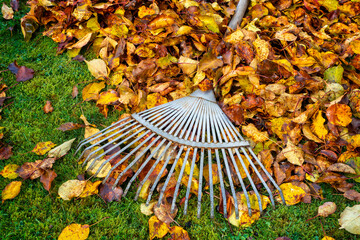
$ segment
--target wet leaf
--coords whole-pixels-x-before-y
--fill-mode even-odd
[[[21,181],[13,181],[6,186],[2,192],[2,202],[3,204],[5,200],[9,200],[15,198],[20,192],[20,190],[22,183]]]
[[[79,197],[83,191],[85,187],[86,183],[86,181],[74,180],[68,180],[59,187],[58,191],[58,195],[64,200],[70,200],[73,198]]]
[[[43,142],[37,143],[33,150],[31,151],[38,155],[43,155],[49,151],[55,146],[57,145],[50,141],[46,141],[48,142]]]
[[[155,237],[160,238],[164,237],[169,231],[169,228],[166,223],[160,221],[156,216],[152,216],[149,220],[149,236],[150,240],[154,239]]]
[[[46,103],[43,108],[44,113],[49,113],[53,111],[54,109],[52,106],[50,101],[46,101]]]
[[[48,157],[55,158],[60,158],[66,154],[71,148],[72,144],[75,140],[77,138],[72,138],[74,139],[69,140],[58,146],[49,151],[48,156]]]
[[[4,178],[13,179],[14,179],[18,177],[18,173],[16,171],[19,167],[18,165],[14,164],[10,164],[6,165],[0,173],[0,176],[1,174]]]
[[[43,185],[43,186],[46,190],[50,192],[51,184],[53,180],[57,177],[57,174],[52,170],[49,169],[45,171],[44,174],[41,175],[40,181]]]
[[[334,213],[335,212],[337,207],[335,203],[333,202],[325,202],[323,205],[319,206],[318,211],[318,215],[324,217],[326,217]]]
[[[58,238],[58,240],[84,240],[88,238],[90,230],[90,226],[88,225],[84,225],[73,223],[75,224],[72,224],[63,229],[61,233]]]
[[[340,229],[344,229],[353,234],[360,234],[360,217],[359,219],[360,213],[360,205],[355,205],[352,207],[346,207],[344,211],[341,213],[339,221],[340,227],[341,225]]]

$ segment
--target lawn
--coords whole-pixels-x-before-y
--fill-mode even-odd
[[[13,146],[14,155],[9,159],[0,161],[0,169],[10,163],[21,165],[22,163],[43,159],[31,152],[37,142],[52,141],[58,145],[75,137],[76,143],[83,139],[84,129],[62,132],[55,129],[65,122],[81,123],[80,115],[84,114],[90,123],[96,124],[100,128],[109,124],[122,114],[116,110],[110,111],[107,119],[102,116],[93,102],[82,103],[81,93],[74,100],[71,96],[73,86],[77,84],[80,93],[85,84],[94,80],[87,69],[86,64],[71,60],[66,54],[56,55],[57,45],[38,31],[30,42],[25,42],[21,33],[19,18],[27,11],[23,5],[22,12],[16,13],[15,20],[10,21],[0,18],[0,77],[5,84],[9,86],[16,84],[15,76],[9,71],[5,71],[10,63],[16,60],[18,64],[34,69],[35,77],[29,81],[18,84],[7,91],[7,96],[13,97],[4,104],[12,103],[1,111],[0,127],[5,127],[4,141]],[[91,227],[89,239],[148,239],[148,221],[150,217],[143,215],[140,211],[140,201],[135,202],[131,193],[119,202],[105,203],[98,195],[76,200],[64,201],[58,197],[57,190],[62,183],[73,178],[84,172],[74,155],[75,145],[68,154],[54,163],[54,170],[58,175],[53,184],[50,194],[45,190],[39,180],[24,180],[20,193],[15,199],[6,201],[0,206],[0,239],[56,239],[63,228],[72,223],[92,224],[105,217],[109,218]],[[283,235],[293,239],[322,239],[324,235],[321,222],[327,235],[337,239],[356,239],[356,236],[339,229],[338,218],[346,206],[352,206],[356,203],[346,199],[328,185],[323,184],[324,201],[315,200],[310,204],[301,203],[294,206],[283,206],[278,203],[274,209],[268,208],[260,219],[250,227],[239,229],[231,225],[217,212],[214,219],[209,218],[210,201],[205,194],[201,219],[196,218],[196,198],[191,198],[188,215],[183,216],[181,206],[175,221],[187,230],[191,239],[274,239]],[[307,222],[306,220],[316,215],[318,206],[328,201],[334,201],[339,209],[332,215],[326,218],[318,218]],[[47,100],[51,101],[54,108],[52,113],[44,114],[43,107]],[[0,177],[0,189],[4,189],[11,180]],[[89,59],[95,57],[90,53],[81,52]],[[7,28],[16,25],[12,33]]]

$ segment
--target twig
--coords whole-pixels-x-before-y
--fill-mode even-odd
[[[88,226],[90,227],[97,224],[102,221],[111,217],[108,216],[106,217],[105,217],[102,219]]]

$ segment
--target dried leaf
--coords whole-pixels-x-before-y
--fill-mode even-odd
[[[43,185],[43,186],[46,190],[50,192],[51,184],[53,180],[57,177],[57,174],[52,170],[46,170],[44,174],[41,175],[40,181]]]
[[[352,190],[349,190],[344,193],[344,197],[348,199],[353,200],[359,202],[360,202],[360,193],[356,191],[351,189]]]
[[[147,107],[148,109],[167,103],[167,99],[163,97],[158,93],[155,93],[147,95],[147,103],[146,101]]]
[[[4,146],[0,148],[0,160],[4,160],[8,159],[13,155],[12,151],[12,147],[10,146]]]
[[[324,217],[326,217],[334,213],[335,212],[337,207],[335,203],[333,202],[325,202],[323,205],[319,206],[318,211],[318,215]]]
[[[172,222],[173,222],[178,210],[176,206],[173,213],[171,213],[171,203],[170,203],[165,199],[163,199],[160,205],[160,206],[155,205],[154,208],[154,213],[157,218],[161,221],[167,224],[169,224]]]
[[[72,95],[71,93],[72,98],[73,98],[77,97],[78,93],[78,88],[75,84],[72,89]]]
[[[326,113],[327,119],[328,117],[329,122],[335,125],[346,127],[348,125],[352,122],[352,115],[351,110],[349,106],[344,104],[333,104],[327,109]]]
[[[64,132],[67,131],[74,130],[84,127],[84,125],[70,122],[68,122],[61,125],[61,126],[56,129],[62,131]]]
[[[300,147],[298,147],[295,145],[290,141],[288,141],[286,148],[283,149],[282,152],[289,162],[295,165],[301,166],[303,164],[304,160],[304,154]]]
[[[107,105],[112,104],[119,100],[119,94],[114,90],[110,89],[110,90],[100,93],[99,97],[96,104]]]
[[[121,187],[116,187],[113,189],[112,190],[113,185],[109,183],[104,183],[106,184],[101,184],[99,190],[99,194],[104,201],[109,202],[116,201],[120,202],[121,201],[121,197],[123,193],[123,191]]]
[[[32,151],[33,152],[38,155],[43,155],[49,151],[55,146],[57,145],[50,141],[46,141],[48,142],[40,142],[36,144],[36,145]]]
[[[348,165],[343,163],[334,163],[336,164],[332,164],[331,166],[327,168],[327,171],[340,172],[354,174],[356,174],[355,170]]]
[[[90,61],[85,61],[91,74],[96,78],[107,78],[109,75],[109,69],[103,59],[94,59]],[[84,100],[84,95],[83,98]]]
[[[106,160],[105,159],[97,160],[93,159],[88,162],[85,169],[88,173],[89,174],[95,177],[102,178],[106,177],[110,171],[111,170],[111,166],[110,162],[106,162]],[[101,171],[96,175],[95,175],[100,168],[102,165]],[[104,165],[102,164],[105,163]],[[94,162],[95,160],[95,164]]]
[[[74,180],[68,180],[59,187],[58,191],[58,195],[64,200],[71,200],[72,198],[79,197],[83,191],[85,187],[86,183],[86,181]]]
[[[21,181],[14,181],[10,183],[9,183],[2,192],[2,202],[3,204],[5,200],[7,200],[15,198],[20,192],[20,190],[22,183]]]
[[[280,187],[283,193],[285,201],[287,205],[294,205],[300,202],[301,202],[301,200],[306,194],[306,192],[301,188],[296,186],[291,183],[284,183],[280,185]],[[279,202],[282,202],[280,196],[276,196],[276,200]]]
[[[14,12],[12,8],[7,6],[4,2],[1,10],[1,11],[3,15],[3,18],[8,20],[13,19],[14,15]]]
[[[341,225],[340,229],[344,229],[353,234],[360,234],[360,205],[355,205],[352,207],[346,207],[344,211],[341,213],[339,221],[340,227]]]
[[[190,238],[187,231],[182,228],[183,227],[178,226],[174,226],[170,228],[169,233],[171,234],[171,238],[169,239],[176,240],[190,240]]]
[[[99,92],[105,87],[105,83],[103,82],[93,82],[95,83],[91,83],[84,87],[84,88],[82,91],[82,97],[84,101],[97,100],[99,97]]]
[[[75,224],[72,224],[63,229],[61,233],[58,238],[58,240],[84,240],[88,238],[90,230],[90,226],[88,225],[84,225],[73,223]]]
[[[242,126],[242,131],[246,136],[250,138],[255,142],[263,142],[269,140],[269,136],[267,132],[262,132],[257,129],[254,124],[251,123],[246,126]]]
[[[31,180],[35,179],[39,177],[43,174],[44,170],[39,168],[39,166],[42,161],[43,160],[38,160],[34,162],[28,162],[24,163],[21,167],[16,170],[16,171],[19,175],[21,178],[26,179],[30,178]]]
[[[326,136],[328,133],[328,131],[324,126],[325,119],[322,116],[322,111],[319,110],[314,116],[314,118],[313,122],[311,126],[311,129],[319,138],[324,140]]]
[[[52,106],[50,101],[46,101],[46,103],[43,108],[44,113],[49,113],[53,111],[54,109]]]
[[[14,164],[9,164],[4,167],[4,169],[0,172],[0,176],[1,174],[4,178],[13,179],[14,179],[18,177],[18,173],[16,171],[19,167],[18,165]]]
[[[60,158],[66,154],[71,148],[72,143],[74,142],[76,138],[72,138],[74,139],[69,140],[58,146],[49,151],[48,156],[49,157],[56,158]]]
[[[16,77],[16,81],[21,82],[22,82],[32,79],[34,75],[34,70],[31,69],[24,66],[20,66],[19,70],[17,72]]]
[[[153,212],[154,214],[153,209],[156,203],[154,200],[154,202],[150,202],[148,206],[147,207],[145,203],[143,203],[140,205],[140,209],[141,213],[143,213],[145,215],[149,216],[153,214]]]

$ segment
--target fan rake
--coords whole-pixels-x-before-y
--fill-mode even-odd
[[[263,164],[252,150],[249,144],[242,136],[217,104],[212,90],[206,91],[197,90],[189,96],[134,114],[127,118],[121,120],[80,142],[77,152],[88,143],[94,143],[85,149],[79,159],[85,158],[83,165],[91,161],[89,168],[93,168],[96,161],[109,156],[100,166],[94,176],[98,174],[108,162],[116,158],[121,158],[109,171],[103,182],[107,181],[112,172],[122,164],[129,160],[128,165],[117,177],[113,186],[117,186],[122,176],[136,164],[141,164],[129,181],[124,191],[123,196],[127,194],[131,186],[145,167],[152,159],[157,159],[138,186],[135,199],[137,199],[144,184],[159,163],[162,167],[151,187],[146,203],[148,205],[154,192],[166,168],[170,169],[160,191],[157,205],[160,205],[167,187],[177,165],[182,166],[178,175],[174,193],[172,198],[171,211],[175,210],[175,206],[187,161],[191,164],[184,204],[184,214],[187,213],[188,205],[194,174],[195,164],[199,166],[197,198],[197,216],[200,217],[204,183],[203,185],[204,171],[208,171],[208,185],[210,192],[210,216],[214,217],[214,190],[212,165],[214,161],[217,166],[222,199],[226,199],[225,187],[229,188],[234,200],[236,218],[239,218],[238,200],[236,196],[236,185],[240,185],[245,196],[249,214],[251,217],[251,207],[248,187],[252,189],[256,196],[261,214],[263,209],[261,196],[250,173],[255,174],[265,189],[274,207],[274,198],[272,189],[276,188],[285,204],[283,193]],[[226,201],[223,201],[224,216],[227,217]],[[261,171],[265,174],[268,180],[268,185],[265,181]],[[209,169],[204,169],[204,164],[207,160]],[[246,178],[241,176],[241,169],[246,174]],[[222,165],[226,166],[223,175]],[[250,164],[247,168],[245,160]]]

